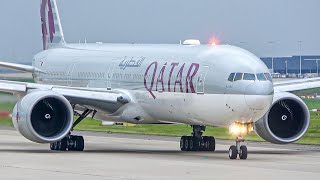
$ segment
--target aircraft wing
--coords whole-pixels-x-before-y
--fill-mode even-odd
[[[42,72],[42,71],[34,67],[29,65],[25,65],[13,63],[4,62],[0,61],[0,67],[16,70],[20,71],[33,73],[34,72]]]
[[[106,108],[109,106],[112,111],[116,110],[123,105],[128,103],[131,101],[128,95],[122,92],[118,91],[111,91],[103,89],[97,88],[80,88],[61,86],[50,85],[46,85],[34,83],[29,83],[10,81],[0,80],[0,92],[5,92],[14,94],[18,95],[20,94],[24,95],[35,90],[50,90],[58,93],[62,95],[68,99],[72,104],[78,104],[83,105],[94,106],[98,104]]]
[[[284,81],[274,82],[274,88],[275,92],[287,92],[300,90],[316,88],[320,88],[320,78],[305,78],[307,79],[303,79]]]

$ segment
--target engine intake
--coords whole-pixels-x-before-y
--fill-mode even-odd
[[[273,103],[269,111],[260,120],[255,123],[255,130],[258,135],[265,140],[273,143],[280,144],[292,143],[300,139],[306,132],[309,126],[310,122],[310,116],[308,108],[304,102],[298,97],[290,93],[282,92],[280,93],[275,93]]]
[[[63,96],[59,94],[52,91],[35,91],[24,96],[16,105],[13,111],[12,118],[13,123],[15,127],[23,136],[32,141],[39,143],[50,143],[58,141],[65,137],[70,131],[72,127],[73,123],[73,110],[68,100]]]

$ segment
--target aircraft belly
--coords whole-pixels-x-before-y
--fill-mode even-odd
[[[156,98],[155,99],[145,93],[140,92],[136,101],[152,119],[162,122],[166,122],[183,123],[193,125],[227,126],[236,121],[241,121],[250,122],[258,120],[267,110],[255,110],[249,107],[244,99],[244,95],[209,94],[193,94],[166,92],[159,93],[157,92],[154,94]],[[231,98],[232,100],[228,105],[227,102]]]
[[[136,122],[140,124],[157,123],[180,123],[194,125],[203,125],[227,127],[235,121],[242,122],[254,122],[258,120],[266,113],[269,108],[269,106],[263,109],[254,109],[249,106],[243,95],[217,94],[194,94],[172,93],[165,92],[159,93],[155,93],[156,99],[144,91],[140,91],[137,96],[134,106],[138,106],[142,108],[141,112],[143,112],[143,121]],[[258,94],[256,98],[267,103],[271,101],[273,96],[259,96]]]

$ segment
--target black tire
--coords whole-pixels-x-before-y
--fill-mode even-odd
[[[183,136],[182,136],[180,140],[180,147],[181,151],[185,151],[185,149],[184,145],[185,139],[187,137]]]
[[[209,149],[209,137],[208,136],[204,136],[203,139],[203,146],[201,148],[202,151],[208,151]]]
[[[67,138],[63,138],[60,142],[59,140],[60,145],[60,149],[58,150],[62,151],[66,151],[67,149]]]
[[[189,151],[190,149],[190,144],[189,146],[190,142],[190,136],[186,136],[185,139],[184,145],[185,147],[185,151]]]
[[[230,145],[229,152],[229,158],[232,159],[236,159],[238,154],[237,149],[237,147],[233,145],[231,147]]]
[[[76,147],[77,143],[76,140],[77,142],[77,136],[70,136],[70,140],[72,143],[72,145],[68,145],[68,151],[76,151]]]
[[[240,151],[239,158],[244,160],[247,159],[248,154],[247,147],[243,145],[240,147]]]
[[[84,138],[81,136],[76,136],[75,141],[76,139],[75,143],[76,141],[76,145],[75,148],[76,146],[75,150],[78,151],[83,151],[84,149]]]
[[[193,137],[189,137],[189,149],[190,151],[194,151],[194,138]]]
[[[199,151],[201,146],[201,143],[200,139],[197,138],[197,137],[193,137],[191,138],[193,142],[192,145],[193,143],[193,147],[192,151]]]
[[[56,142],[52,143],[50,143],[50,150],[55,151],[56,149]]]
[[[208,151],[210,151],[214,152],[215,150],[215,138],[214,137],[210,137],[208,138],[208,142],[209,148],[208,146]]]

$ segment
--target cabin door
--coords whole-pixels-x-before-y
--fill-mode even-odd
[[[203,66],[202,66],[199,73],[197,77],[197,85],[196,90],[197,94],[205,94],[205,82],[207,74],[209,70],[209,66],[205,65]]]

